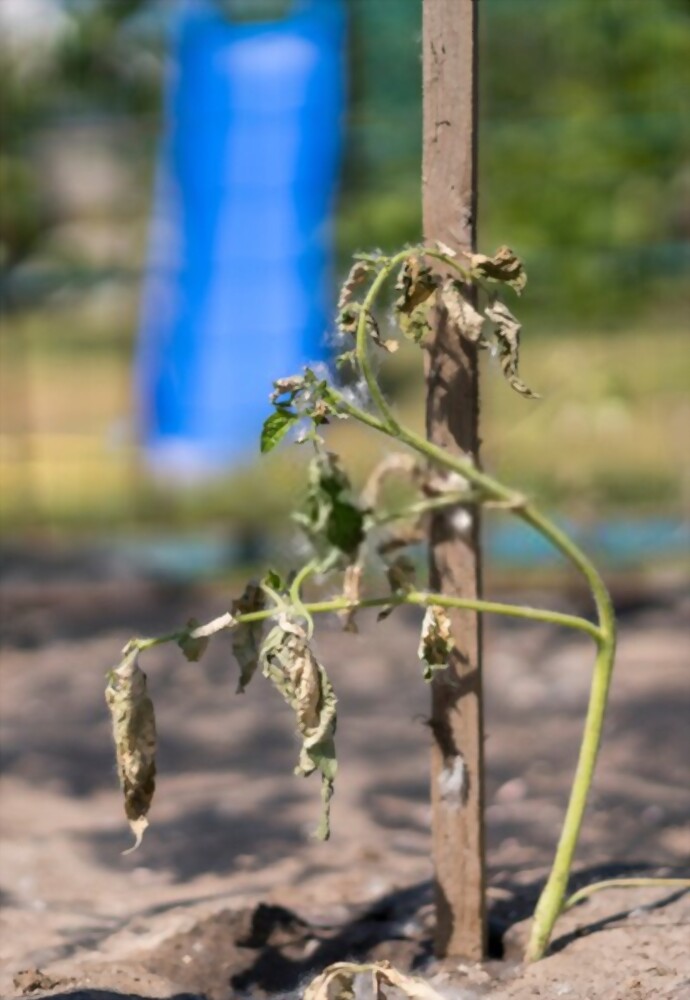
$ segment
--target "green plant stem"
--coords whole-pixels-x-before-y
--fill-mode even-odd
[[[372,367],[367,346],[369,338],[367,320],[377,296],[385,283],[397,267],[409,257],[413,255],[413,251],[406,250],[395,255],[379,272],[369,289],[362,304],[357,325],[356,338],[356,350],[357,362],[372,399],[379,411],[383,421],[383,430],[387,433],[397,436],[401,429],[399,424],[386,401]]]
[[[574,893],[563,903],[562,912],[567,911],[594,893],[607,889],[632,888],[655,888],[668,887],[678,889],[690,889],[690,879],[678,878],[629,878],[605,880],[585,886]]]
[[[318,568],[318,560],[311,560],[300,569],[296,575],[290,587],[289,596],[293,607],[298,613],[304,617],[307,623],[307,632],[310,639],[313,634],[314,628],[314,624],[312,615],[302,600],[301,591],[302,586],[308,577],[314,574]]]
[[[424,607],[435,606],[503,615],[509,617],[542,622],[570,628],[586,634],[596,642],[600,642],[601,634],[596,625],[581,617],[548,610],[477,599],[468,599],[419,591],[412,591],[404,594],[382,596],[355,601],[340,597],[325,601],[303,603],[300,608],[311,615],[343,611],[352,609],[407,605]],[[158,637],[133,639],[126,648],[144,651],[169,642],[176,642],[188,636],[192,630],[184,629]],[[274,617],[280,609],[275,607],[246,613],[235,617],[236,624],[246,624],[264,621]]]
[[[594,600],[597,616],[596,624],[580,617],[541,609],[413,591],[403,595],[391,595],[354,602],[342,597],[327,601],[302,604],[300,592],[301,585],[314,568],[310,563],[300,571],[292,585],[291,597],[296,607],[308,616],[354,608],[399,605],[438,606],[490,613],[566,626],[588,634],[597,643],[597,653],[580,751],[568,805],[552,868],[536,908],[526,956],[529,961],[541,958],[548,946],[555,921],[564,909],[598,888],[589,886],[566,901],[567,885],[599,749],[615,653],[616,635],[614,612],[606,586],[588,557],[557,525],[517,492],[508,488],[478,468],[470,456],[455,455],[401,426],[379,387],[369,357],[370,338],[367,322],[378,294],[395,269],[411,256],[428,255],[455,270],[464,282],[472,279],[470,274],[455,261],[439,250],[431,248],[413,248],[392,257],[376,276],[364,299],[357,325],[356,352],[358,365],[378,414],[374,415],[348,401],[338,390],[330,389],[331,399],[337,410],[406,445],[438,467],[458,474],[478,489],[485,500],[499,503],[549,541],[586,579]],[[126,649],[144,650],[165,642],[178,641],[191,633],[188,629],[157,638],[132,640]],[[259,622],[275,615],[276,608],[238,615],[237,623]],[[628,885],[633,880],[622,880],[611,885]],[[608,883],[598,883],[599,888],[607,887]]]
[[[401,441],[437,465],[459,474],[482,490],[489,499],[505,503],[513,513],[549,541],[587,579],[595,604],[598,618],[597,653],[581,745],[567,809],[552,868],[536,908],[526,958],[531,961],[541,958],[547,948],[555,922],[563,908],[570,871],[582,823],[600,744],[614,661],[616,640],[615,618],[609,593],[594,565],[576,544],[553,522],[520,495],[478,469],[470,457],[453,455],[431,442],[400,426],[382,394],[369,363],[369,340],[367,336],[366,319],[382,286],[394,269],[410,256],[421,253],[434,257],[466,277],[466,273],[453,259],[436,250],[423,248],[399,253],[380,271],[365,297],[357,331],[357,361],[384,425],[384,432]]]

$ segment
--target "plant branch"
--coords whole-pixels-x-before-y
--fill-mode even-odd
[[[477,468],[470,457],[453,455],[431,442],[399,425],[384,398],[369,363],[366,319],[384,282],[396,267],[410,255],[426,254],[455,269],[466,280],[470,277],[453,258],[432,248],[420,248],[398,254],[378,273],[365,298],[357,329],[357,357],[365,380],[383,418],[383,432],[407,445],[441,467],[458,473],[481,490],[487,498],[504,504],[518,517],[549,541],[587,580],[597,611],[598,625],[595,629],[598,648],[580,751],[566,814],[551,872],[536,909],[527,955],[529,961],[542,957],[547,947],[555,921],[562,910],[571,866],[584,814],[600,744],[615,654],[616,640],[615,616],[607,588],[593,564],[577,545],[550,519],[520,495]]]
[[[633,888],[656,888],[667,887],[679,889],[690,889],[690,879],[682,878],[629,878],[605,880],[585,886],[574,893],[563,903],[562,912],[567,911],[596,892],[608,889]]]

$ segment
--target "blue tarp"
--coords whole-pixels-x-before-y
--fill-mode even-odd
[[[330,222],[338,170],[344,102],[344,11],[340,0],[298,0],[284,21],[235,25],[209,0],[186,0],[176,26],[172,66],[167,90],[166,131],[159,160],[149,262],[142,313],[136,383],[141,439],[149,461],[155,468],[188,474],[218,470],[255,452],[273,378],[298,371],[305,362],[325,357],[324,337],[331,319]]]

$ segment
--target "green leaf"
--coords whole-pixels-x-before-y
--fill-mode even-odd
[[[262,581],[273,590],[279,593],[283,592],[287,586],[286,582],[280,573],[273,568],[269,568]]]
[[[350,481],[335,454],[328,452],[319,452],[310,464],[309,477],[309,490],[302,510],[292,516],[304,528],[319,555],[325,558],[335,549],[352,560],[365,537],[364,525],[365,513],[352,498]]]
[[[272,450],[280,442],[287,432],[299,419],[299,415],[293,411],[280,406],[265,420],[262,430],[260,448],[262,453],[266,453]]]
[[[342,552],[348,555],[354,555],[364,539],[364,515],[353,503],[337,500],[333,504],[328,520],[326,535],[329,542]]]

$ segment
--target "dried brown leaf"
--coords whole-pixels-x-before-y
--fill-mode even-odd
[[[396,288],[399,293],[394,306],[400,328],[405,336],[417,343],[421,343],[430,330],[429,313],[434,301],[433,296],[440,280],[423,261],[420,257],[411,257],[406,259],[400,270],[396,284]]]
[[[237,693],[244,693],[258,666],[263,630],[263,622],[240,623],[237,625],[233,635],[232,650],[240,668],[240,674],[237,687]],[[242,595],[232,603],[232,613],[236,616],[257,612],[263,610],[265,603],[265,594],[261,587],[253,582],[249,582]]]
[[[470,269],[473,275],[490,280],[506,284],[512,287],[519,293],[525,288],[527,277],[523,263],[509,247],[501,246],[492,257],[481,254],[470,254]]]
[[[430,681],[435,673],[447,667],[449,657],[454,645],[449,617],[443,608],[436,606],[427,607],[422,626],[418,654],[419,658],[425,664],[423,674],[425,680]]]
[[[387,986],[398,990],[409,1000],[442,1000],[441,996],[428,984],[418,978],[401,973],[387,961],[380,962],[363,964],[344,962],[335,963],[324,970],[308,985],[303,995],[303,1000],[353,1000],[357,993],[355,989],[355,981],[358,976],[370,975],[373,1000],[385,1000],[383,987]]]
[[[347,277],[341,288],[337,306],[339,313],[350,303],[357,288],[366,282],[367,278],[371,275],[375,268],[371,262],[362,260],[356,260],[351,267]]]
[[[125,813],[135,837],[135,843],[126,853],[131,853],[139,846],[148,823],[147,816],[155,792],[156,756],[156,730],[153,704],[147,692],[146,676],[138,666],[136,649],[126,654],[120,664],[110,672],[105,694],[106,700],[111,716],[119,781],[123,792]]]
[[[318,662],[309,645],[307,636],[302,626],[282,615],[278,623],[267,636],[261,651],[262,672],[277,688],[295,713],[301,744],[300,757],[294,773],[307,776],[318,770],[322,778],[322,815],[315,835],[320,839],[328,839],[330,832],[329,822],[330,804],[337,767],[334,738],[337,720],[337,699],[324,667]]]
[[[538,398],[538,394],[534,393],[519,377],[518,372],[521,325],[509,309],[502,303],[497,301],[486,309],[486,316],[495,326],[495,336],[498,344],[500,361],[504,376],[515,391],[527,397]]]
[[[449,279],[443,283],[441,294],[441,300],[447,311],[450,319],[464,337],[474,343],[480,343],[485,317],[476,310],[473,305],[466,297],[464,293],[462,283],[453,279]]]

